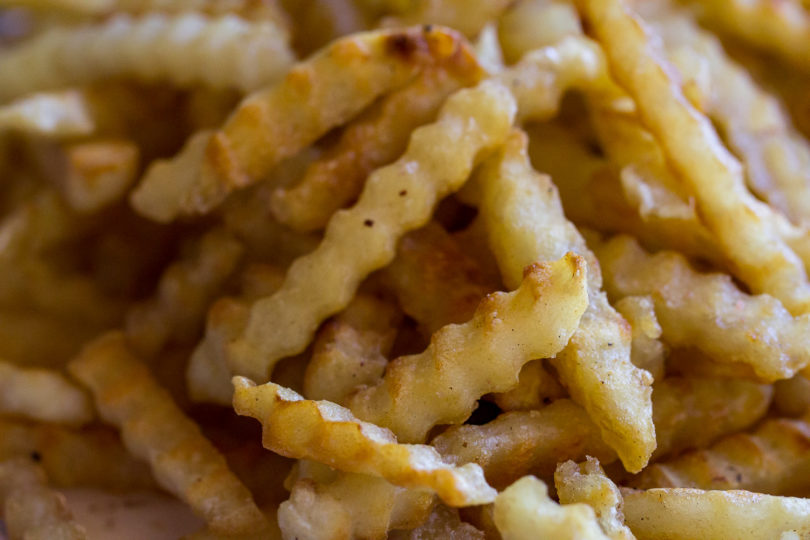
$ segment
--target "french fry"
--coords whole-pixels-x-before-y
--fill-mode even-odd
[[[445,539],[484,540],[486,537],[484,533],[468,523],[461,521],[457,510],[449,508],[441,504],[436,506],[423,524],[409,531],[394,531],[388,536],[392,540],[434,540]]]
[[[660,143],[663,151],[695,201],[702,220],[715,236],[722,251],[738,277],[756,293],[768,293],[777,298],[794,314],[800,314],[810,309],[810,289],[804,267],[766,217],[766,207],[754,199],[746,189],[741,164],[725,149],[707,118],[698,112],[685,98],[670,76],[671,68],[663,59],[639,20],[621,0],[597,1],[585,0],[578,3],[604,48],[612,74],[636,101],[640,118]]]
[[[14,416],[39,421],[78,426],[90,422],[94,416],[93,408],[85,392],[57,371],[39,368],[25,369],[8,362],[0,361],[0,414]]]
[[[504,58],[509,65],[518,62],[524,54],[537,48],[553,45],[568,36],[582,34],[581,26],[578,15],[573,5],[565,0],[560,1],[538,0],[525,0],[511,4],[498,21],[499,39],[503,50]]]
[[[76,523],[66,505],[64,496],[50,489],[43,470],[26,459],[14,459],[0,462],[0,499],[2,503],[5,528],[11,540],[45,540],[57,538],[61,540],[83,540],[87,537],[85,529]]]
[[[580,257],[570,254],[555,262],[528,266],[521,287],[511,293],[492,293],[484,299],[471,320],[461,325],[448,325],[435,333],[428,348],[422,354],[401,357],[391,362],[382,380],[375,386],[360,391],[349,398],[348,405],[357,417],[391,429],[400,441],[407,442],[422,442],[432,427],[439,424],[462,423],[474,411],[476,400],[486,393],[505,391],[516,383],[520,368],[532,359],[554,356],[566,343],[576,328],[587,304],[585,261]]]
[[[740,291],[726,274],[701,274],[692,269],[683,256],[673,252],[661,252],[649,256],[632,238],[621,236],[604,243],[592,245],[598,256],[604,272],[606,289],[613,298],[631,295],[650,295],[655,303],[656,315],[663,331],[662,337],[668,344],[678,347],[691,346],[696,347],[717,361],[742,363],[751,366],[758,376],[769,381],[790,377],[810,362],[803,339],[810,327],[810,315],[793,316],[774,298],[765,294],[752,296]]]
[[[331,401],[340,405],[358,386],[374,384],[383,375],[387,362],[387,356],[391,351],[402,316],[396,307],[372,296],[360,294],[354,299],[345,310],[321,328],[315,341],[312,356],[307,366],[304,378],[304,395],[309,399]]]
[[[502,411],[527,410],[538,409],[555,400],[566,396],[565,390],[554,375],[548,371],[541,360],[533,360],[522,367],[517,386],[506,392],[493,394],[489,397]]]
[[[266,529],[269,525],[253,501],[250,492],[231,472],[222,456],[200,432],[198,427],[180,411],[165,391],[152,378],[148,371],[128,349],[124,335],[118,331],[104,335],[89,344],[68,366],[70,373],[92,391],[100,417],[121,429],[123,441],[132,453],[148,461],[159,484],[189,504],[194,511],[204,519],[213,532],[223,534],[253,533]]]
[[[327,228],[324,239],[315,251],[296,260],[288,270],[284,284],[275,294],[254,303],[246,327],[239,337],[228,346],[227,362],[232,372],[260,381],[267,380],[274,365],[281,358],[299,353],[307,346],[319,324],[327,317],[343,309],[349,302],[361,280],[374,270],[383,267],[393,259],[396,242],[403,234],[426,224],[438,199],[460,188],[475,163],[506,136],[514,111],[514,103],[505,88],[496,82],[486,81],[474,88],[461,90],[448,99],[435,123],[419,128],[412,134],[408,149],[395,163],[375,171],[369,178],[357,205],[334,215]],[[446,143],[453,139],[452,153]]]
[[[630,332],[627,323],[609,304],[603,291],[599,264],[574,225],[565,218],[556,190],[549,177],[540,175],[532,169],[526,151],[527,137],[516,130],[498,153],[482,165],[476,177],[481,189],[480,213],[486,223],[490,246],[497,260],[506,285],[513,286],[519,280],[524,267],[535,262],[552,260],[569,251],[581,254],[588,262],[588,282],[589,306],[569,344],[553,362],[563,383],[576,401],[586,409],[599,427],[606,442],[616,450],[627,470],[638,471],[644,466],[655,448],[655,432],[650,401],[652,377],[632,364],[630,357]]]
[[[181,86],[204,84],[219,88],[235,88],[251,92],[279,78],[292,64],[293,56],[280,32],[269,22],[250,23],[232,15],[213,18],[193,13],[170,15],[154,13],[138,18],[120,14],[98,24],[89,24],[72,29],[58,28],[49,29],[27,41],[0,54],[0,76],[9,81],[0,92],[0,98],[5,100],[33,92],[89,83],[99,79],[130,75],[147,81],[166,80]]]
[[[506,489],[496,498],[494,506],[494,519],[503,540],[527,540],[539,537],[557,540],[608,540],[608,536],[603,533],[598,523],[593,509],[586,504],[572,504],[560,505],[554,502],[548,495],[546,483],[534,477],[528,476],[519,480]]]
[[[173,339],[182,343],[195,339],[202,325],[208,305],[237,266],[243,254],[243,247],[233,236],[221,229],[213,229],[197,240],[191,251],[167,268],[161,278],[154,296],[131,307],[127,313],[125,329],[130,344],[146,357],[153,356]]]
[[[695,489],[653,489],[645,491],[623,491],[625,520],[639,540],[685,540],[695,538],[709,540],[733,538],[749,538],[753,540],[779,538],[798,538],[805,536],[810,532],[810,503],[805,499],[778,497],[743,491],[703,491]]]
[[[471,64],[450,71],[441,67],[426,69],[410,84],[384,97],[344,129],[339,141],[308,167],[302,179],[294,187],[276,190],[271,201],[272,212],[279,221],[301,231],[316,230],[324,227],[334,212],[352,202],[360,194],[367,175],[377,168],[393,161],[406,149],[410,132],[435,118],[438,109],[448,96],[462,87],[474,84],[481,78],[482,70],[477,64]]]
[[[82,94],[74,90],[69,90],[61,92],[35,94],[0,107],[0,131],[11,130],[37,136],[64,137],[72,137],[91,134],[95,127],[92,116]]]
[[[635,536],[624,523],[622,495],[617,486],[607,477],[596,459],[589,457],[586,461],[579,464],[569,461],[559,464],[554,476],[555,485],[561,504],[566,505],[581,503],[587,504],[594,510],[598,522],[603,532],[612,540],[635,540]]]
[[[626,296],[615,303],[615,309],[625,318],[632,328],[631,354],[631,361],[638,367],[647,371],[653,376],[653,380],[657,381],[663,378],[665,369],[665,359],[668,353],[666,346],[660,340],[662,330],[655,314],[654,304],[651,296]]]
[[[222,202],[228,194],[260,180],[281,160],[293,155],[316,140],[330,129],[347,121],[381,95],[407,84],[423,69],[432,65],[444,65],[447,69],[476,63],[470,51],[455,32],[441,28],[424,29],[419,28],[364,33],[339,40],[311,58],[294,66],[283,80],[275,85],[250,95],[241,103],[220,130],[195,134],[176,158],[153,164],[132,195],[131,202],[140,213],[154,220],[169,221],[180,215],[207,212]]]

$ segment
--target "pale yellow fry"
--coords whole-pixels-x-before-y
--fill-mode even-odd
[[[28,459],[20,458],[0,462],[0,501],[6,530],[10,540],[83,540],[87,537],[85,529],[74,521],[63,496],[48,487],[45,473]]]
[[[345,310],[321,328],[315,341],[311,358],[305,371],[303,393],[308,399],[327,400],[341,405],[358,386],[375,384],[383,374],[388,361],[387,357],[394,343],[402,314],[391,304],[368,295],[358,294]]]
[[[804,419],[769,419],[751,433],[739,433],[725,437],[707,449],[687,453],[670,461],[652,465],[634,480],[633,485],[637,487],[691,487],[705,489],[740,489],[773,494],[804,494],[810,486],[810,458],[806,449],[810,443],[810,424]]]
[[[610,540],[601,530],[592,508],[586,504],[573,504],[559,505],[548,496],[547,486],[543,481],[531,476],[526,476],[514,483],[496,498],[494,506],[494,520],[503,540],[532,540],[539,538],[554,540]]]
[[[489,397],[501,410],[506,412],[516,410],[531,410],[541,408],[552,401],[566,396],[567,394],[565,390],[554,375],[546,369],[542,360],[533,360],[522,367],[517,386],[506,392],[493,394]]]
[[[406,149],[410,133],[416,128],[434,119],[439,108],[448,96],[462,87],[477,83],[483,72],[476,62],[457,66],[426,69],[410,84],[386,96],[346,128],[341,135],[340,140],[308,168],[299,183],[288,189],[283,188],[274,192],[271,204],[274,216],[281,222],[301,231],[320,229],[325,226],[334,212],[354,201],[361,192],[365,179],[373,170],[394,160]]]
[[[639,20],[628,9],[621,0],[581,0],[580,4],[604,48],[612,74],[636,101],[640,118],[660,143],[670,163],[694,198],[701,218],[716,237],[721,250],[738,276],[756,293],[769,293],[779,299],[793,313],[800,314],[810,309],[810,289],[803,265],[769,222],[765,205],[757,201],[746,189],[741,165],[724,147],[707,118],[694,109],[670,76],[671,67],[663,59]]]
[[[61,373],[55,370],[36,368],[22,368],[8,362],[0,361],[0,414],[14,416],[38,421],[71,425],[80,425],[90,422],[94,417],[94,410],[86,393]]]
[[[128,449],[135,455],[149,462],[157,481],[166,489],[188,503],[195,512],[203,518],[214,532],[235,534],[260,531],[269,525],[253,501],[250,493],[228,468],[224,458],[200,432],[198,427],[175,405],[168,393],[159,386],[146,368],[128,349],[124,335],[119,332],[110,332],[90,343],[68,366],[70,373],[90,389],[93,394],[99,413],[104,420],[117,426]]]
[[[141,214],[158,221],[169,221],[180,215],[207,212],[222,202],[230,192],[262,180],[275,165],[309,145],[335,126],[343,124],[380,96],[407,83],[424,68],[431,65],[453,65],[474,62],[468,47],[454,31],[437,28],[425,29],[417,28],[355,34],[336,41],[307,60],[295,65],[281,82],[266,89],[253,93],[243,100],[222,128],[213,132],[201,132],[191,137],[182,151],[172,160],[155,162],[132,195],[132,204]]]
[[[456,467],[442,461],[439,454],[430,446],[398,444],[396,438],[390,431],[356,419],[349,410],[331,402],[306,400],[290,389],[271,383],[257,386],[244,377],[234,377],[234,408],[238,414],[255,418],[263,425],[262,443],[265,447],[288,457],[316,460],[343,471],[380,476],[395,485],[433,490],[450,506],[468,506],[492,502],[497,492],[485,482],[480,466],[473,464]]]
[[[569,254],[557,261],[528,266],[521,287],[510,293],[492,293],[482,301],[471,320],[461,325],[447,325],[435,333],[428,348],[420,354],[401,357],[391,362],[382,380],[376,385],[355,394],[348,401],[350,409],[360,418],[391,429],[402,442],[423,442],[432,427],[439,424],[456,424],[465,421],[475,408],[476,400],[486,393],[504,391],[515,385],[522,366],[530,360],[554,356],[568,342],[587,306],[585,261],[579,256]]]
[[[426,224],[438,200],[461,187],[475,164],[505,137],[514,115],[514,104],[507,90],[497,82],[485,81],[475,88],[461,90],[449,98],[442,108],[437,122],[420,128],[412,134],[408,149],[396,162],[372,173],[357,204],[350,209],[336,213],[329,222],[324,239],[315,251],[296,260],[288,270],[284,284],[278,292],[253,304],[248,322],[242,334],[228,346],[228,365],[233,373],[245,375],[261,382],[267,380],[276,362],[284,357],[301,352],[307,345],[321,321],[348,305],[361,280],[393,259],[397,242],[403,234]]]
[[[461,521],[457,510],[438,504],[432,511],[423,524],[409,531],[394,531],[387,537],[391,540],[482,540],[486,538],[484,532],[477,529],[469,523]]]
[[[399,14],[384,21],[385,25],[432,24],[438,24],[457,29],[469,37],[474,37],[483,29],[487,22],[497,18],[514,0],[418,0],[407,3],[401,10]]]
[[[586,461],[578,464],[570,461],[559,464],[554,476],[554,480],[558,495],[561,504],[566,505],[577,503],[584,503],[589,505],[595,512],[597,520],[603,532],[612,540],[635,540],[635,536],[624,523],[622,496],[618,488],[605,474],[597,460],[589,456]]]
[[[35,94],[0,107],[0,131],[11,130],[37,136],[64,137],[71,137],[90,134],[96,128],[90,111],[82,93],[72,90],[62,92],[46,93]]]
[[[7,82],[0,91],[0,99],[7,99],[33,92],[92,82],[104,78],[129,76],[148,81],[167,81],[180,86],[203,84],[218,88],[237,88],[243,91],[253,91],[280,77],[292,65],[293,55],[283,37],[274,24],[267,22],[250,23],[236,16],[208,17],[195,13],[172,15],[154,13],[141,17],[117,15],[104,22],[71,28],[55,27],[0,53],[0,77]]]
[[[214,229],[203,236],[192,246],[191,251],[183,256],[165,270],[152,297],[129,308],[125,326],[127,337],[132,346],[145,356],[150,357],[158,352],[173,339],[182,343],[195,339],[202,325],[208,306],[229,276],[233,273],[242,256],[243,247],[233,236],[221,229]]]
[[[489,482],[500,490],[525,474],[534,474],[547,479],[551,478],[558,462],[569,459],[580,460],[589,455],[598,457],[603,463],[614,461],[617,456],[602,440],[596,427],[582,408],[569,399],[561,399],[539,410],[510,412],[503,414],[491,422],[480,426],[471,425],[453,426],[430,442],[446,459],[458,464],[474,462],[481,465]]]
[[[649,372],[655,381],[663,379],[665,370],[665,360],[668,354],[668,349],[661,341],[662,330],[655,313],[654,303],[651,296],[626,296],[615,303],[615,309],[625,318],[632,328],[631,359],[634,365]]]
[[[655,448],[655,429],[652,422],[651,389],[652,377],[646,372],[635,367],[630,358],[631,335],[629,325],[610,305],[601,289],[601,274],[599,264],[575,226],[566,219],[555,187],[548,176],[541,175],[532,168],[526,150],[527,136],[516,130],[499,152],[481,166],[475,179],[481,190],[480,214],[486,225],[489,242],[506,284],[512,286],[519,281],[524,267],[532,263],[553,260],[570,251],[581,254],[588,262],[588,281],[589,306],[568,345],[554,361],[561,380],[576,401],[585,408],[599,427],[606,442],[616,450],[628,470],[637,472],[644,466]]]
[[[705,0],[698,2],[690,0],[697,12],[698,16],[710,26],[775,55],[801,69],[810,71],[810,59],[806,53],[810,38],[810,15],[802,4],[802,0]]]
[[[603,268],[606,288],[613,298],[631,295],[650,295],[655,303],[656,315],[663,331],[663,339],[670,345],[679,347],[690,346],[700,349],[717,361],[743,363],[752,367],[759,377],[771,381],[790,377],[810,363],[810,314],[794,317],[774,298],[766,294],[751,296],[739,290],[725,274],[701,274],[694,270],[683,256],[674,252],[660,252],[650,256],[630,237],[618,236],[605,243],[593,244]]]
[[[695,489],[654,489],[646,491],[627,490],[623,493],[625,520],[639,540],[690,540],[696,538],[707,540],[725,540],[731,538],[742,538],[754,540],[769,540],[780,537],[783,533],[793,532],[798,535],[792,538],[803,538],[810,534],[810,500],[796,498],[778,497],[743,491],[703,491]],[[781,536],[785,540],[791,537]]]

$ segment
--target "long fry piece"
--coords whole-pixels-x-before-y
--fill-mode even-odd
[[[357,204],[350,209],[336,213],[330,221],[324,239],[315,251],[296,260],[288,270],[284,283],[278,292],[253,304],[248,322],[243,332],[228,348],[228,364],[233,373],[244,375],[260,382],[267,380],[274,365],[279,359],[304,351],[321,321],[348,305],[362,278],[393,260],[397,241],[402,235],[425,224],[439,199],[458,189],[466,179],[475,163],[506,136],[514,114],[514,103],[506,89],[497,82],[485,81],[475,88],[462,90],[450,97],[443,107],[436,122],[418,129],[412,134],[408,149],[395,163],[373,172]]]
[[[86,393],[58,371],[46,369],[24,369],[11,363],[0,361],[0,414],[23,417],[39,421],[72,425],[80,425],[90,422],[94,416],[92,405]]]
[[[224,458],[200,432],[198,427],[179,410],[170,397],[154,380],[145,366],[129,350],[122,332],[113,332],[104,335],[87,345],[80,355],[69,363],[69,372],[90,389],[102,418],[120,428],[123,440],[132,453],[149,461],[156,478],[163,487],[188,503],[207,523],[213,531],[225,534],[254,533],[265,529],[268,525],[265,518],[253,502],[250,492],[229,470]]]

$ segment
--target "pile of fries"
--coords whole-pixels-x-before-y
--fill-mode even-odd
[[[5,0],[0,14],[0,537],[34,540],[87,538],[62,491],[80,487],[120,493],[162,489],[187,505],[205,525],[187,538],[382,539],[810,539],[810,440],[810,3],[800,0]]]

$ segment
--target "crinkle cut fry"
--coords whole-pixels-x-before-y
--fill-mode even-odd
[[[181,152],[171,160],[158,162],[151,167],[132,195],[131,202],[138,212],[157,221],[169,221],[181,215],[207,212],[222,202],[230,192],[262,180],[277,163],[312,143],[332,128],[346,122],[377,98],[410,82],[423,68],[440,65],[448,69],[463,68],[476,61],[469,47],[457,33],[448,29],[433,27],[359,33],[339,40],[292,68],[279,83],[246,97],[222,127],[215,132],[200,132],[191,138]]]
[[[587,306],[585,261],[580,256],[569,254],[558,261],[527,266],[521,287],[510,293],[493,293],[483,299],[470,322],[459,325],[447,325],[435,333],[428,348],[420,354],[401,357],[390,363],[382,380],[375,386],[359,391],[348,399],[349,408],[360,418],[388,428],[403,442],[423,442],[432,427],[439,424],[457,424],[466,420],[475,408],[476,400],[486,393],[504,391],[515,385],[522,366],[530,360],[553,356],[566,345]]]
[[[797,314],[810,310],[810,289],[804,267],[798,257],[786,244],[768,218],[769,210],[748,192],[744,182],[742,166],[725,148],[706,117],[700,114],[686,99],[669,74],[670,67],[652,43],[640,20],[632,13],[622,0],[579,0],[578,2],[604,48],[611,73],[635,100],[642,121],[660,143],[670,163],[685,185],[687,192],[694,196],[701,218],[716,237],[719,245],[734,273],[756,293],[768,293],[779,299],[792,313]]]
[[[458,467],[442,462],[439,454],[431,446],[398,444],[390,431],[356,419],[349,410],[330,402],[306,400],[290,389],[271,383],[258,386],[243,377],[234,377],[234,408],[238,414],[252,417],[260,421],[263,427],[262,443],[265,447],[288,457],[315,460],[344,471],[381,476],[397,486],[432,489],[450,506],[467,506],[491,503],[497,493],[486,482],[479,466],[471,464]]]
[[[298,230],[305,231],[323,228],[333,213],[351,202],[359,195],[367,175],[377,168],[394,160],[405,150],[410,133],[416,128],[434,119],[439,108],[448,96],[462,87],[477,83],[484,73],[479,65],[472,63],[450,71],[441,67],[427,68],[411,83],[382,98],[343,131],[338,142],[306,169],[302,179],[294,187],[275,190],[271,202],[272,214],[280,221]]]
[[[497,82],[488,80],[473,88],[460,90],[446,101],[436,122],[422,127],[413,132],[407,151],[394,163],[372,173],[357,204],[350,209],[337,212],[330,221],[323,240],[314,251],[296,260],[288,269],[284,283],[278,292],[253,304],[247,325],[239,337],[228,346],[227,361],[232,373],[244,375],[260,382],[266,382],[277,360],[304,351],[321,321],[348,305],[362,279],[394,258],[397,240],[407,232],[426,224],[438,200],[458,189],[465,181],[476,162],[480,160],[506,136],[516,108],[507,89]]]
[[[90,343],[68,366],[69,372],[92,391],[98,410],[103,419],[119,427],[126,446],[135,455],[148,461],[158,482],[166,489],[188,503],[195,512],[203,518],[214,532],[225,534],[236,534],[260,531],[268,526],[266,519],[256,506],[248,490],[228,468],[224,458],[200,432],[198,427],[174,404],[167,392],[156,383],[145,366],[131,353],[121,332],[110,332]]]
[[[810,501],[806,499],[779,497],[744,491],[704,491],[696,489],[652,489],[645,491],[623,490],[625,521],[639,540],[690,540],[697,537],[706,540],[725,540],[731,538],[744,538],[754,540],[805,538],[810,534]]]
[[[613,298],[631,295],[650,295],[654,302],[664,341],[675,347],[696,347],[720,362],[738,362],[751,366],[758,376],[769,381],[788,378],[810,364],[810,313],[794,317],[774,298],[768,295],[751,296],[739,290],[726,274],[702,274],[692,269],[687,260],[679,253],[664,251],[649,256],[631,237],[617,236],[606,242],[592,244],[603,267],[606,288]]]
[[[253,91],[273,81],[283,74],[293,62],[293,54],[273,23],[265,22],[252,23],[235,16],[208,17],[193,12],[171,15],[153,13],[140,17],[118,15],[99,23],[70,28],[55,27],[0,53],[0,76],[5,82],[0,93],[0,99],[6,100],[32,92],[88,83],[104,78],[132,76],[149,81],[166,80],[181,86],[204,84],[217,88],[238,88],[244,91]]]
[[[533,170],[526,151],[527,137],[522,131],[514,131],[502,148],[481,166],[475,178],[481,191],[479,211],[486,225],[489,242],[507,285],[513,286],[520,278],[523,267],[534,262],[553,260],[568,251],[579,253],[588,260],[588,277],[589,305],[568,345],[553,362],[563,383],[577,402],[583,405],[600,429],[606,442],[616,450],[628,470],[637,472],[646,464],[655,447],[655,429],[652,421],[651,392],[652,377],[646,372],[635,367],[630,358],[630,326],[610,305],[601,289],[601,274],[599,264],[575,226],[566,219],[555,187],[548,176],[541,175]]]
[[[594,509],[599,524],[605,534],[612,540],[635,540],[635,536],[625,524],[622,510],[623,504],[623,499],[618,487],[606,476],[598,461],[589,456],[586,461],[578,464],[570,461],[559,464],[554,477],[555,485],[561,504],[586,503]]]
[[[64,496],[48,487],[45,474],[41,468],[24,457],[0,462],[0,502],[6,530],[11,540],[21,539],[30,540],[85,540],[87,531],[74,521],[72,515],[66,506]]]
[[[13,102],[0,107],[0,131],[12,130],[38,136],[65,137],[87,135],[93,132],[96,127],[88,104],[81,93],[75,90],[69,90],[61,92],[38,93]]]
[[[739,433],[727,436],[708,448],[687,453],[670,461],[653,464],[633,480],[632,485],[641,488],[664,487],[676,487],[710,489],[739,489],[772,494],[805,494],[810,486],[810,457],[806,449],[810,446],[810,425],[806,416],[800,419],[779,418],[766,420],[755,430],[749,433]]]

